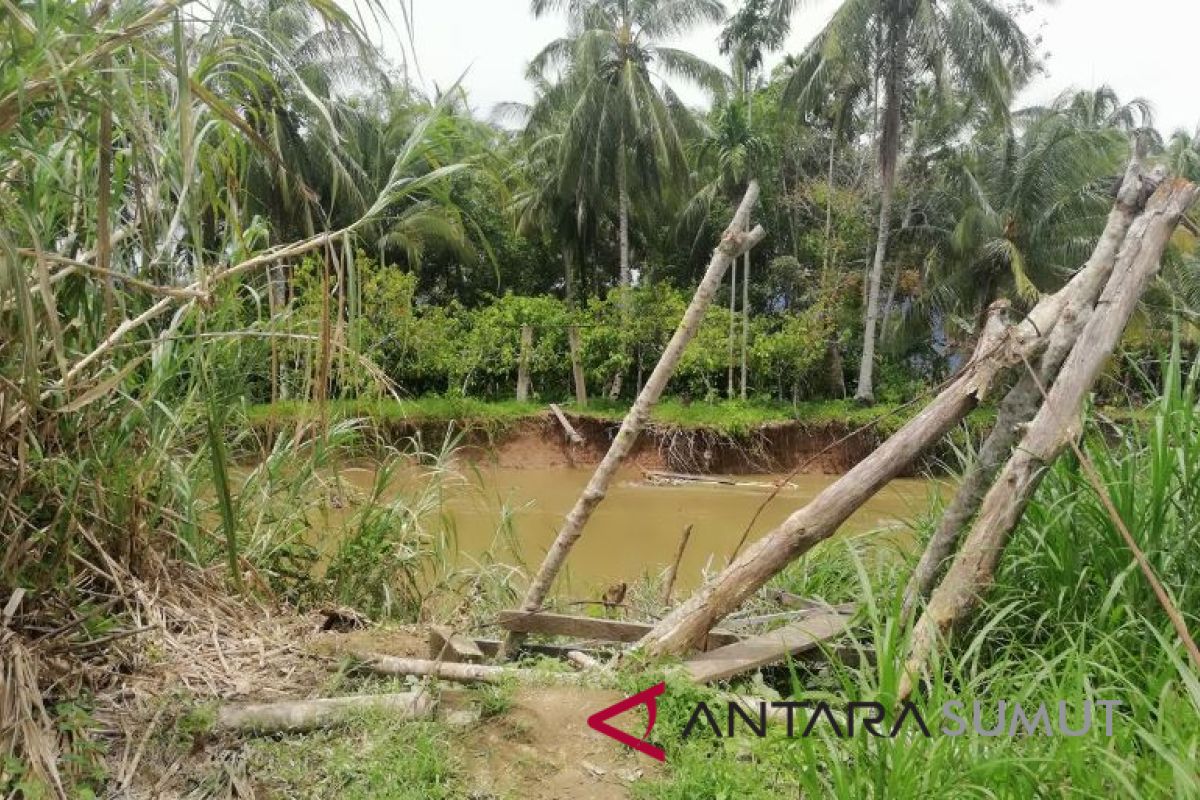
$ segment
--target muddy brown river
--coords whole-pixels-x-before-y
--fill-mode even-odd
[[[683,591],[698,584],[704,571],[721,568],[756,511],[782,475],[730,475],[736,485],[701,483],[659,485],[647,483],[638,469],[626,469],[597,509],[571,556],[560,588],[577,596],[588,596],[601,586],[659,573],[672,561],[684,527],[694,526],[675,584]],[[446,521],[458,540],[458,563],[466,567],[485,554],[498,562],[536,567],[555,536],[557,528],[593,472],[591,468],[523,468],[479,467],[447,491]],[[945,488],[937,481],[900,478],[889,484],[846,522],[839,535],[873,532],[880,544],[904,546],[909,536],[908,523],[928,507],[931,497]],[[837,476],[815,474],[796,476],[761,513],[748,538],[754,541],[830,484]],[[363,490],[369,488],[375,473],[361,466],[342,469],[341,478]]]

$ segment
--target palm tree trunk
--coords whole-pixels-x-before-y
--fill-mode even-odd
[[[622,149],[618,173],[620,270],[619,283],[622,288],[629,288],[631,283],[630,247],[629,226],[629,199],[624,151],[624,139],[622,136]]]
[[[833,215],[834,169],[837,137],[835,131],[831,131],[831,138],[829,150],[827,180],[827,202],[825,228],[824,272],[828,273],[832,264],[833,239],[832,235]],[[828,276],[823,274],[823,278]]]
[[[830,279],[833,257],[833,211],[834,171],[837,140],[836,128],[831,128],[827,176],[827,202],[825,228],[825,248],[822,278],[823,291],[834,291]],[[836,399],[844,399],[846,392],[844,377],[844,368],[837,333],[833,331],[827,341],[827,346],[829,365],[829,389]]]
[[[737,278],[737,261],[733,260],[730,270],[731,278],[729,309],[728,360],[727,387],[727,398],[732,399],[734,394],[735,348],[736,330],[735,326],[736,314]]]
[[[887,249],[891,209],[895,185],[895,175],[900,143],[900,109],[906,38],[905,30],[902,28],[889,37],[892,43],[889,54],[885,87],[885,103],[879,149],[881,199],[876,245],[873,262],[867,283],[867,295],[862,356],[855,398],[858,402],[874,403],[873,372],[880,307],[880,287]]]
[[[874,259],[867,286],[867,304],[864,325],[863,343],[858,382],[855,398],[859,402],[874,403],[873,380],[873,370],[876,346],[876,329],[878,324],[880,287],[889,233],[888,222],[890,216],[893,188],[891,180],[885,180],[882,187],[877,239]]]
[[[577,296],[577,281],[570,247],[564,245],[562,249],[562,254],[564,266],[565,292],[565,298],[568,306],[574,307]]]
[[[747,399],[747,359],[749,328],[749,319],[750,313],[748,291],[750,275],[750,253],[748,249],[745,255],[742,284],[742,337],[741,360],[741,373],[740,396],[743,401]]]
[[[619,253],[620,262],[619,285],[622,290],[630,290],[632,282],[630,260],[629,229],[629,201],[624,144],[624,138],[622,134],[618,171],[619,215]],[[610,400],[618,399],[622,388],[623,380],[623,369],[619,369],[614,374],[609,395]],[[622,315],[627,325],[629,316],[629,296],[622,297]]]

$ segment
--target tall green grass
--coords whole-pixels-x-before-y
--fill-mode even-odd
[[[858,798],[1200,797],[1200,678],[1079,465],[1066,457],[1053,466],[1009,545],[995,584],[973,624],[942,649],[916,701],[935,736],[926,739],[910,726],[895,739],[839,738],[823,724],[816,736],[788,739],[777,724],[768,738],[715,739],[710,735],[681,740],[678,735],[698,695],[695,689],[672,685],[657,733],[668,749],[668,777],[639,789],[645,798],[819,797]],[[1146,426],[1088,433],[1085,447],[1104,477],[1106,489],[1195,632],[1200,626],[1200,586],[1194,577],[1200,527],[1196,522],[1200,437],[1197,407],[1200,365],[1185,373],[1177,349],[1165,359],[1163,381]],[[839,710],[849,701],[894,702],[909,638],[899,611],[906,570],[889,561],[870,558],[853,540],[830,542],[822,556],[793,566],[779,583],[800,590],[822,589],[832,600],[857,599],[862,607],[858,639],[864,657],[854,667],[837,661],[819,670],[799,665],[743,687],[750,694],[826,701]],[[1043,702],[1056,718],[1058,700],[1071,703],[1070,725],[1079,726],[1084,701],[1119,700],[1111,738],[1104,735],[1102,711],[1093,716],[1092,732],[1082,737],[938,735],[942,703],[955,699],[983,703],[983,726],[995,723],[999,699],[1031,709]]]

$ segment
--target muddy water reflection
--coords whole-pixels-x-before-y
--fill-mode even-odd
[[[591,592],[595,587],[659,572],[671,561],[684,526],[695,525],[676,583],[683,591],[698,583],[703,569],[720,567],[779,475],[735,476],[738,485],[694,484],[663,486],[646,484],[638,470],[624,471],[595,513],[569,561],[568,589],[577,593]],[[557,528],[591,475],[592,469],[480,467],[465,485],[451,491],[446,510],[457,536],[462,564],[489,550],[501,561],[516,561],[506,541],[514,542],[527,565],[536,567],[555,536]],[[931,495],[943,488],[937,481],[901,478],[890,483],[843,525],[843,534],[882,529],[887,540],[903,543],[909,537],[906,524],[927,508]],[[835,480],[837,476],[798,475],[760,515],[750,535],[751,541],[765,533]],[[365,489],[373,474],[362,467],[343,470],[341,477]],[[512,537],[501,536],[508,524]]]

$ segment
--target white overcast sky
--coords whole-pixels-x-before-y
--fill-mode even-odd
[[[1194,129],[1200,121],[1200,38],[1200,0],[1061,0],[1041,5],[1026,25],[1029,35],[1042,35],[1049,73],[1020,98],[1022,104],[1046,102],[1068,87],[1089,88],[1109,82],[1124,100],[1141,95],[1153,104],[1157,126],[1167,134],[1177,128]],[[476,112],[485,117],[498,101],[528,101],[532,95],[523,77],[527,62],[543,45],[565,32],[565,21],[558,15],[534,20],[527,0],[380,0],[390,11],[397,28],[403,30],[400,3],[412,3],[417,61],[427,89],[448,86],[461,76]],[[799,52],[838,6],[838,0],[812,0],[793,20],[792,33],[784,48],[767,63],[773,67],[786,52]],[[725,67],[716,46],[718,26],[696,30],[676,44]],[[382,37],[383,49],[399,62],[402,51],[394,33]],[[701,93],[677,86],[687,102],[702,103]],[[738,0],[726,0],[727,7],[736,7]]]

